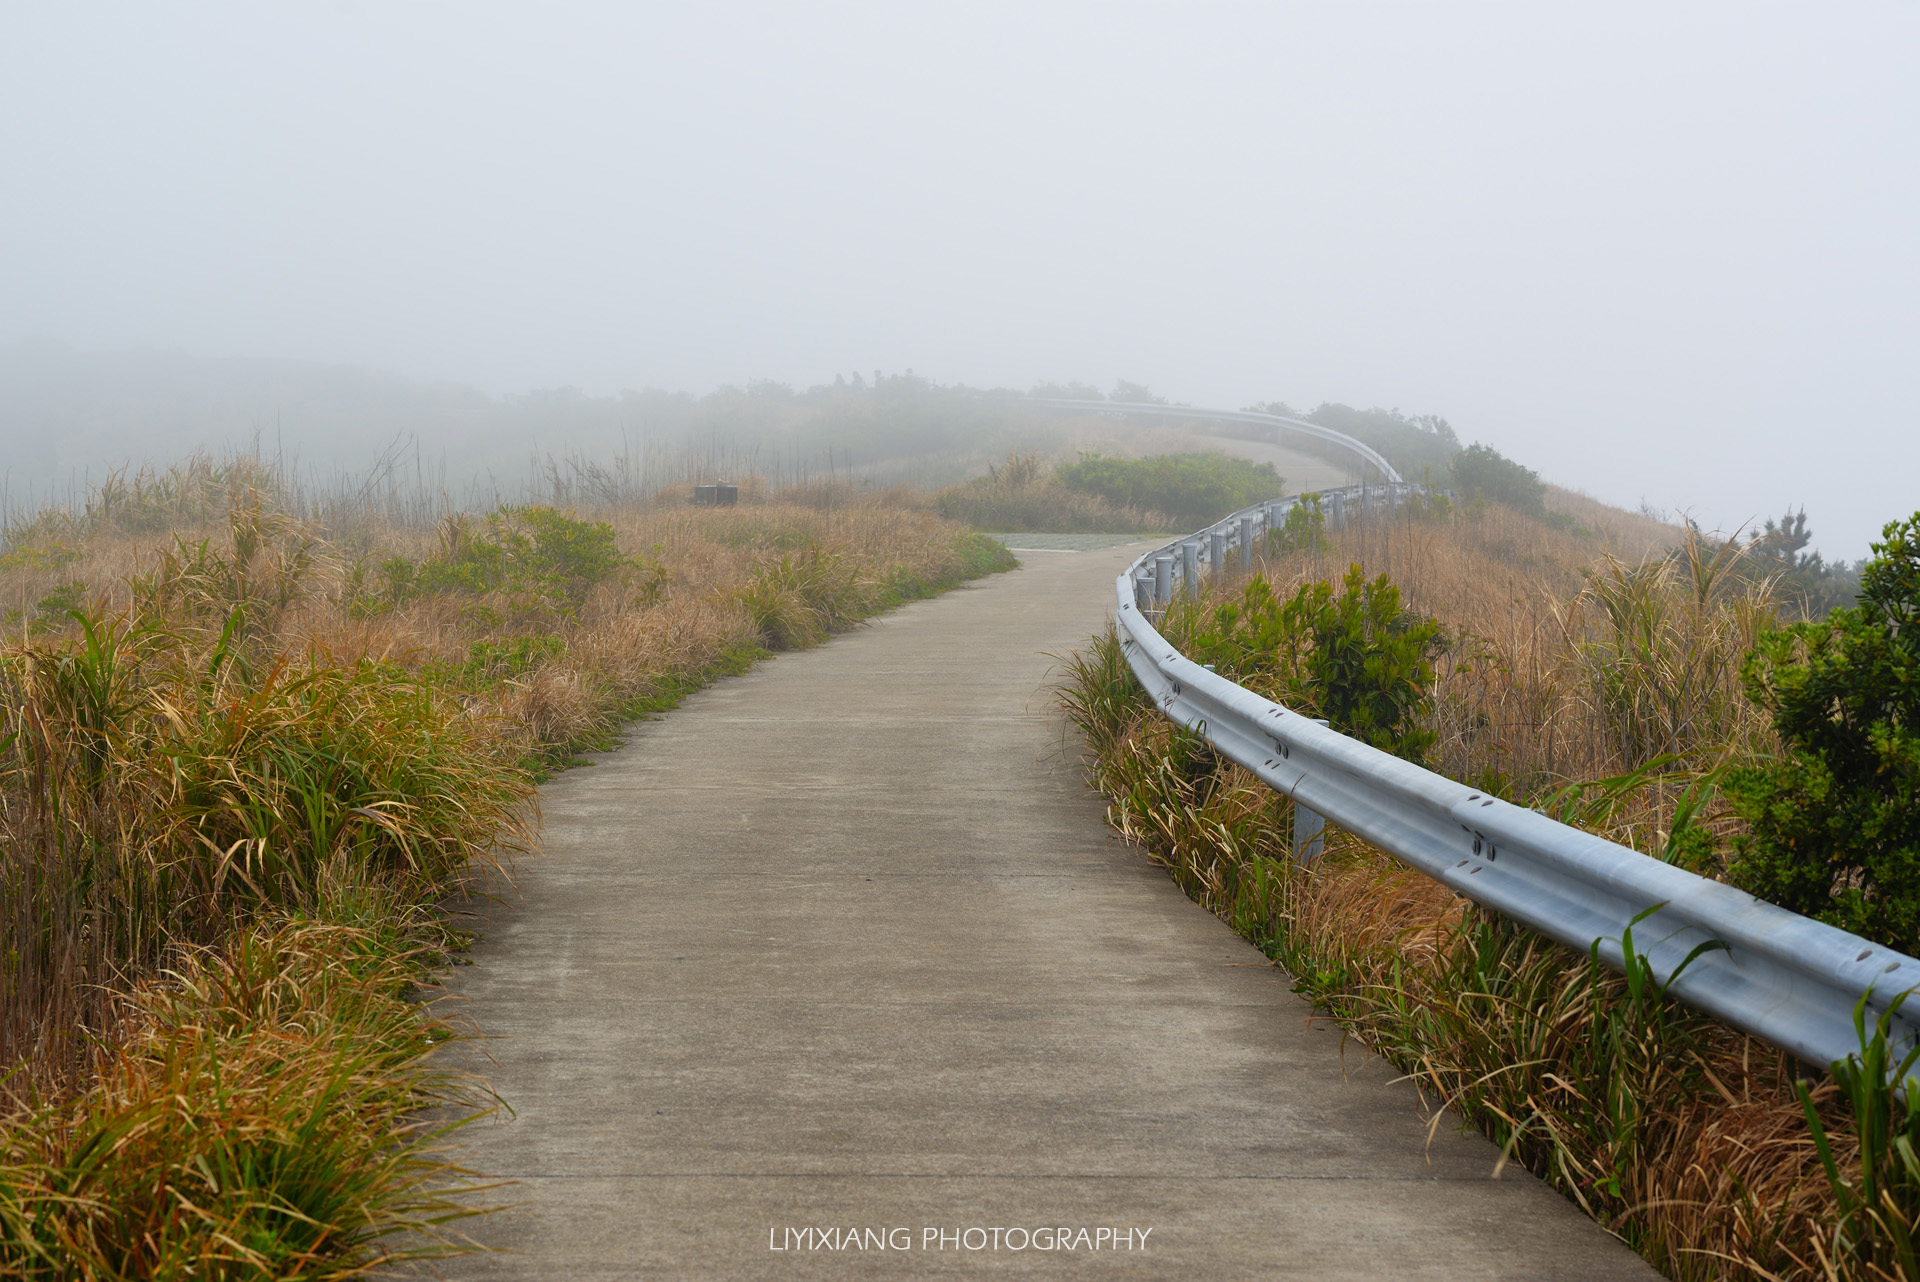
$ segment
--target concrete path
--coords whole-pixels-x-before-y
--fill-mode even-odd
[[[635,730],[628,747],[558,779],[545,793],[545,851],[521,870],[522,902],[496,911],[455,987],[489,1039],[490,1077],[517,1115],[468,1128],[472,1167],[516,1182],[523,1207],[481,1221],[477,1234],[515,1252],[452,1262],[450,1276],[542,1279],[923,1277],[991,1271],[1019,1275],[1185,1278],[1653,1278],[1641,1261],[1528,1175],[1489,1179],[1497,1155],[1483,1139],[1444,1128],[1430,1147],[1412,1089],[1324,1024],[1313,1024],[1281,974],[1104,827],[1102,803],[1063,759],[1044,687],[1048,658],[1101,628],[1111,580],[1126,551],[1027,553],[1028,568],[900,611],[818,650],[780,657]]]

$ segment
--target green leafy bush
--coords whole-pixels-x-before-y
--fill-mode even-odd
[[[441,523],[441,548],[422,562],[395,555],[380,563],[383,592],[361,604],[363,612],[377,612],[423,596],[505,594],[516,611],[568,616],[591,588],[640,563],[619,553],[611,524],[578,520],[552,507],[504,505],[477,523],[466,514],[455,514]]]
[[[1337,730],[1406,759],[1420,761],[1436,739],[1421,715],[1431,695],[1434,674],[1431,661],[1441,642],[1440,625],[1403,609],[1397,588],[1383,575],[1369,581],[1358,564],[1350,567],[1338,592],[1326,580],[1306,583],[1283,600],[1262,575],[1248,583],[1239,600],[1175,611],[1163,630],[1186,654],[1299,711],[1323,717]]]
[[[1317,550],[1325,545],[1326,520],[1319,495],[1308,495],[1288,510],[1282,525],[1267,535],[1268,550],[1272,555]]]
[[[462,689],[482,689],[492,683],[522,676],[542,664],[564,660],[567,653],[566,637],[534,633],[501,641],[476,640],[470,643],[468,659],[455,663],[433,661],[422,665],[421,679],[437,684],[452,685]]]
[[[1545,487],[1535,472],[1504,456],[1490,446],[1475,443],[1453,455],[1450,466],[1455,485],[1468,499],[1484,499],[1542,518],[1547,515],[1544,503]]]
[[[1920,952],[1920,512],[1904,522],[1889,524],[1864,569],[1858,606],[1762,635],[1742,670],[1749,696],[1770,714],[1784,749],[1780,759],[1732,771],[1727,788],[1750,831],[1738,840],[1729,879],[1762,898],[1909,953]]]
[[[989,466],[987,475],[942,490],[934,497],[935,510],[948,519],[963,522],[978,530],[1038,532],[1148,532],[1172,530],[1177,522],[1164,513],[1142,510],[1066,485],[1043,466],[1037,452],[1012,452],[1001,466]]]
[[[1056,478],[1068,488],[1132,508],[1164,513],[1184,529],[1205,525],[1239,509],[1280,495],[1285,481],[1270,464],[1258,464],[1216,453],[1154,456],[1142,459],[1124,459],[1093,455],[1056,469]]]

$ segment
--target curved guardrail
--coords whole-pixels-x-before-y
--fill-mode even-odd
[[[1163,713],[1297,803],[1397,857],[1458,892],[1583,953],[1598,943],[1601,959],[1621,968],[1623,929],[1646,914],[1634,930],[1634,945],[1675,996],[1810,1063],[1822,1066],[1860,1051],[1854,1008],[1865,997],[1870,1019],[1883,1015],[1920,983],[1920,961],[1447,779],[1328,729],[1186,659],[1160,634],[1150,615],[1207,571],[1224,571],[1231,551],[1246,565],[1254,542],[1285,520],[1297,497],[1257,505],[1138,558],[1116,581],[1116,623],[1130,667]],[[1397,482],[1325,492],[1325,510],[1332,525],[1399,506],[1415,488]],[[1920,1032],[1920,1010],[1900,1009],[1892,1017],[1891,1041],[1909,1047]],[[1124,412],[1159,412],[1159,408],[1089,402],[1080,406]],[[1245,417],[1178,407],[1170,412],[1189,417]]]
[[[1354,437],[1304,420],[1252,411],[1232,411],[1128,402],[1094,401],[1051,398],[1034,398],[1034,403],[1056,408],[1082,412],[1250,423],[1279,430],[1289,430],[1343,446],[1374,467],[1389,484],[1400,484],[1404,479],[1382,455]]]

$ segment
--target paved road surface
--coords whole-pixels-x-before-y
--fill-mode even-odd
[[[525,1207],[483,1220],[479,1235],[514,1252],[453,1262],[451,1277],[544,1279],[921,1277],[984,1272],[1054,1277],[1647,1279],[1652,1271],[1531,1176],[1489,1177],[1496,1155],[1485,1140],[1444,1129],[1429,1149],[1412,1090],[1380,1065],[1308,1019],[1281,975],[1104,826],[1102,804],[1063,761],[1044,691],[1048,658],[1101,627],[1110,584],[1126,551],[1028,552],[1028,568],[901,610],[819,650],[780,657],[635,730],[628,745],[546,789],[545,851],[521,870],[522,902],[496,912],[457,986],[495,1061],[489,1075],[518,1115],[469,1127],[471,1165],[517,1182]]]

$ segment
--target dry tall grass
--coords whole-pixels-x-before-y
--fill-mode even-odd
[[[1286,966],[1299,991],[1420,1083],[1439,1125],[1450,1107],[1676,1278],[1901,1277],[1896,1244],[1877,1227],[1847,1226],[1795,1089],[1801,1068],[1784,1055],[1481,910],[1345,834],[1331,833],[1326,857],[1304,869],[1290,859],[1291,803],[1168,724],[1137,690],[1111,633],[1068,662],[1060,703],[1084,735],[1112,822],[1166,864],[1182,886]],[[1379,521],[1330,536],[1278,539],[1255,567],[1283,594],[1302,581],[1338,577],[1352,562],[1392,577],[1410,610],[1439,619],[1447,632],[1430,706],[1438,769],[1710,874],[1716,870],[1711,784],[1724,760],[1767,751],[1770,730],[1736,685],[1740,660],[1772,615],[1769,587],[1693,533],[1553,496],[1575,519],[1548,524],[1496,507]],[[1811,1092],[1841,1177],[1861,1183],[1862,1149],[1852,1113],[1830,1082]],[[1240,590],[1240,579],[1208,585],[1202,604],[1169,613],[1170,636]]]
[[[8,531],[0,576],[0,1081],[0,1274],[57,1277],[341,1277],[391,1259],[397,1229],[416,1229],[429,1255],[446,1220],[467,1212],[422,1182],[446,1174],[415,1114],[453,1092],[422,1060],[438,1031],[404,995],[459,937],[432,907],[477,870],[510,862],[533,833],[533,782],[583,748],[609,745],[622,721],[654,712],[770,651],[813,644],[881,609],[1014,564],[1007,551],[894,494],[767,495],[755,484],[737,509],[696,509],[672,500],[585,515],[516,506],[418,528],[375,506],[332,510],[325,525],[261,467],[196,460],[166,473],[116,477],[81,512],[44,512]]]
[[[1772,729],[1739,687],[1739,668],[1758,631],[1776,618],[1768,583],[1754,580],[1727,549],[1693,532],[1556,493],[1549,502],[1579,517],[1559,528],[1497,505],[1478,505],[1428,519],[1404,518],[1361,523],[1298,549],[1264,554],[1257,568],[1280,590],[1342,573],[1350,563],[1393,579],[1408,610],[1441,622],[1448,643],[1436,659],[1431,722],[1436,770],[1511,799],[1543,803],[1569,784],[1584,788],[1580,819],[1611,838],[1657,853],[1671,834],[1676,809],[1700,800],[1690,785],[1726,758],[1770,751]],[[1623,779],[1646,772],[1626,789],[1594,789],[1596,781]]]
[[[437,1104],[470,1117],[490,1102],[479,1084],[446,1075],[420,1052],[453,1032],[410,998],[423,960],[358,928],[290,921],[249,933],[221,952],[189,951],[166,982],[140,985],[123,997],[128,1027],[112,1055],[84,1089],[16,1112],[0,1123],[0,1276],[28,1278],[347,1278],[397,1263],[457,1253],[465,1245],[452,1226],[478,1212],[472,1197],[487,1191],[439,1152],[449,1123],[430,1121],[422,1107]]]

